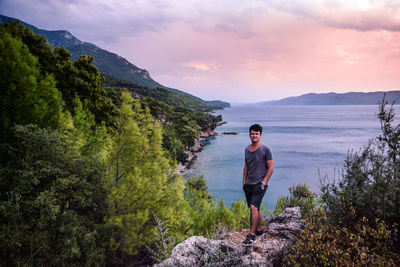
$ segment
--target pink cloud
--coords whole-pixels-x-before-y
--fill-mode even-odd
[[[272,1],[273,5],[276,9],[314,19],[332,27],[346,28],[363,31],[379,30],[400,31],[400,3],[396,0],[385,0],[381,1],[367,0],[353,0],[355,1],[342,0],[326,1],[322,0],[306,1],[308,0],[286,1],[277,0],[279,1]]]

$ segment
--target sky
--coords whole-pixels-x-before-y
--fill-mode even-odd
[[[82,41],[90,42],[125,58],[138,67],[148,70],[152,78],[163,85],[187,92],[207,100],[218,99],[235,103],[258,102],[311,93],[338,92],[336,93],[400,90],[400,0],[294,0],[128,0],[0,0],[0,14],[18,18],[41,29],[52,30],[66,29]]]

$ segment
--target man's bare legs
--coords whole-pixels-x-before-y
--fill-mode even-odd
[[[255,235],[255,231],[258,230],[259,232],[262,228],[262,216],[261,211],[257,209],[258,208],[253,205],[250,205],[251,216],[250,217],[250,234]]]

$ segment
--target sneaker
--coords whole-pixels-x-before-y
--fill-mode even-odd
[[[258,237],[263,235],[264,234],[264,230],[262,228],[261,230],[257,230],[255,231],[255,235],[258,236]]]
[[[243,244],[246,246],[251,246],[255,243],[256,239],[256,236],[254,235],[249,234],[246,236],[246,240],[243,241]]]

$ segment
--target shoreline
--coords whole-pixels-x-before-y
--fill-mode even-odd
[[[212,137],[218,135],[213,130],[209,129],[205,132],[201,132],[200,134],[200,138],[195,140],[195,144],[186,151],[186,153],[188,156],[188,160],[185,164],[179,163],[177,165],[177,172],[183,175],[190,169],[192,168],[196,161],[198,157],[197,154],[200,153],[203,149],[203,147],[209,144],[209,139]]]
[[[190,147],[186,152],[188,156],[188,160],[185,164],[179,163],[177,165],[177,173],[184,175],[188,170],[192,169],[195,163],[198,158],[197,154],[201,152],[202,151],[204,146],[210,144],[209,139],[216,136],[221,135],[235,135],[238,133],[234,132],[215,132],[214,130],[208,129],[207,131],[203,132],[200,133],[200,135],[199,139],[196,139],[195,142],[194,146]],[[216,128],[222,125],[228,123],[225,121],[221,121],[221,122],[217,124]]]

